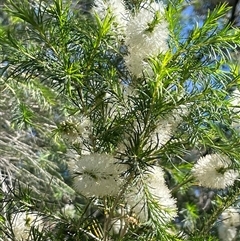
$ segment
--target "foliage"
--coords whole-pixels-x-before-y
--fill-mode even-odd
[[[219,190],[200,186],[199,181],[192,170],[196,162],[206,158],[215,153],[224,157],[229,166],[218,169],[212,174],[224,176],[229,169],[235,173],[239,171],[239,132],[235,125],[239,123],[238,111],[232,91],[237,90],[239,83],[238,66],[232,60],[231,55],[240,44],[240,30],[222,20],[230,8],[225,4],[219,5],[209,13],[201,25],[196,24],[186,37],[179,25],[184,1],[170,1],[165,7],[159,3],[134,1],[125,4],[126,16],[118,15],[114,4],[101,5],[101,12],[96,6],[89,13],[81,13],[71,1],[54,0],[48,1],[8,0],[4,10],[10,24],[0,26],[0,50],[1,68],[0,91],[1,95],[0,104],[1,133],[0,138],[1,194],[2,206],[0,218],[0,235],[6,240],[143,240],[218,240],[217,231],[221,213],[230,206],[238,204],[239,192],[239,181],[230,175],[233,184]],[[125,31],[130,21],[135,21],[142,11],[154,18],[141,33],[130,32],[137,35],[132,46]],[[134,75],[128,66],[135,62],[141,65],[139,75]],[[161,28],[161,35],[153,37],[159,26],[167,23],[167,29]],[[118,183],[117,195],[105,194]],[[158,49],[160,38],[168,34],[168,40]],[[100,193],[104,189],[104,195],[88,195],[94,187]],[[16,222],[23,227],[24,237],[16,231]],[[148,54],[152,45],[156,47],[156,54]],[[79,192],[84,184],[87,192]],[[130,51],[135,44],[137,53]],[[159,9],[152,9],[157,5]]]

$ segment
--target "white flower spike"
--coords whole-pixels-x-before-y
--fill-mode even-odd
[[[140,11],[130,18],[126,28],[126,37],[125,41],[128,48],[129,54],[125,58],[126,64],[132,74],[137,77],[141,77],[143,71],[149,68],[147,61],[148,57],[156,56],[161,53],[165,53],[168,49],[168,45],[167,41],[169,36],[168,24],[165,20],[163,14],[165,10],[163,2],[149,4],[149,3],[142,4]]]
[[[164,177],[164,173],[161,167],[155,165],[149,172],[143,175],[144,182],[146,183],[148,190],[154,199],[159,209],[159,219],[163,224],[170,222],[173,218],[177,216],[177,211],[176,200],[172,198],[170,191],[165,183]],[[128,193],[127,192],[125,198],[128,205],[130,205],[132,209],[137,216],[141,222],[146,222],[149,218],[149,210],[147,198],[143,188],[142,181],[138,181],[133,187],[131,187]]]
[[[123,172],[126,171],[126,165],[117,163],[117,159],[107,154],[101,154],[96,153],[92,154],[83,156],[78,160],[70,165],[69,167],[74,179],[74,186],[75,190],[87,197],[95,196],[99,197],[108,196],[108,195],[112,196],[117,195],[121,187],[123,179],[120,177]]]
[[[231,164],[232,166],[232,161],[226,156],[225,156],[218,154],[210,154],[212,155],[207,155],[199,159],[197,163],[193,166],[192,172],[194,176],[198,181],[199,185],[210,188],[217,189],[223,189],[234,184],[234,181],[238,178],[239,174],[238,172],[230,168]]]

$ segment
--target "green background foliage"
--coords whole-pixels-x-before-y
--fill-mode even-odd
[[[234,161],[234,168],[239,169],[239,134],[232,127],[233,118],[240,118],[231,110],[229,98],[233,90],[239,87],[239,74],[237,62],[232,60],[232,55],[240,43],[240,31],[223,20],[230,8],[225,4],[219,5],[207,14],[202,24],[196,24],[187,36],[183,37],[180,24],[181,11],[184,7],[184,1],[169,1],[165,17],[169,24],[169,49],[166,53],[150,58],[149,62],[154,74],[137,78],[131,75],[123,61],[127,53],[125,44],[114,30],[114,19],[110,10],[102,20],[97,14],[81,12],[74,2],[58,0],[48,1],[8,0],[3,12],[5,18],[0,27],[0,55],[1,67],[0,90],[0,115],[1,125],[0,134],[1,198],[3,206],[0,216],[0,235],[14,240],[14,235],[10,227],[11,216],[20,211],[39,212],[45,221],[46,229],[40,233],[32,227],[30,240],[109,240],[109,234],[104,233],[104,215],[115,208],[114,198],[109,197],[101,199],[84,197],[73,189],[68,167],[69,161],[74,158],[68,152],[73,150],[80,156],[86,151],[108,153],[129,164],[129,175],[141,176],[151,165],[157,163],[163,167],[167,184],[177,201],[180,216],[166,227],[159,224],[157,209],[152,205],[152,220],[145,224],[132,222],[127,233],[123,236],[116,235],[111,236],[113,240],[183,240],[185,234],[191,240],[218,240],[216,230],[218,217],[224,209],[239,201],[239,182],[223,191],[214,191],[214,195],[210,195],[211,190],[198,186],[191,174],[191,168],[198,158],[209,153],[219,152],[228,156]],[[177,126],[173,136],[163,147],[150,142],[150,137],[160,123],[175,111],[179,111],[185,105],[188,110],[187,114],[182,114],[182,121]],[[92,133],[87,142],[81,143],[71,141],[81,135],[78,126],[86,116],[92,123]],[[70,216],[66,214],[63,207],[70,202],[75,206]],[[140,1],[132,1],[128,3],[129,9],[140,6]],[[209,197],[205,200],[201,200],[196,191]],[[117,204],[123,204],[120,198]]]

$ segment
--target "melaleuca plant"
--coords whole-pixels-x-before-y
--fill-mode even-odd
[[[234,240],[238,234],[237,227],[240,222],[240,217],[237,207],[239,192],[239,115],[238,66],[232,60],[231,54],[240,46],[240,31],[223,20],[229,9],[226,4],[219,5],[187,34],[183,34],[181,20],[182,1],[163,2],[159,1],[108,1],[96,0],[86,10],[83,4],[72,1],[55,0],[51,1],[8,0],[4,8],[9,24],[1,26],[0,33],[1,85],[0,116],[5,124],[0,142],[2,148],[1,155],[3,208],[1,212],[1,235],[10,240],[212,240]]]

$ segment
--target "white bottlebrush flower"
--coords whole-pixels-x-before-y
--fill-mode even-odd
[[[154,145],[158,145],[159,149],[160,148],[166,144],[171,138],[173,135],[174,130],[172,125],[168,121],[167,119],[162,119],[164,120],[161,120],[153,134],[151,138],[151,143]]]
[[[91,134],[92,123],[91,122],[88,118],[85,117],[77,119],[78,118],[72,117],[68,117],[65,122],[60,123],[59,129],[60,129],[63,140],[68,143],[72,144],[77,142],[81,142],[82,139],[89,139],[89,135]]]
[[[231,226],[235,227],[240,226],[240,216],[239,209],[237,209],[233,207],[230,207],[223,211],[223,213],[221,215],[221,222],[228,227],[232,227]]]
[[[155,166],[147,173],[143,174],[143,180],[149,192],[156,203],[158,207],[159,213],[158,212],[159,218],[163,224],[170,222],[173,218],[177,216],[177,208],[175,199],[173,199],[169,190],[165,183],[163,171],[161,167]],[[135,185],[129,189],[125,196],[126,202],[130,206],[141,222],[146,222],[149,218],[149,212],[148,201],[144,189],[143,185],[142,180],[137,180],[137,183],[133,184]]]
[[[229,227],[224,224],[220,224],[218,227],[218,235],[220,240],[223,241],[232,241],[236,240],[237,232],[237,228],[235,227]]]
[[[156,128],[151,137],[151,143],[154,145],[158,145],[158,148],[160,148],[166,144],[172,137],[177,128],[182,121],[184,116],[188,115],[189,109],[188,110],[186,106],[181,105],[178,109],[175,109],[172,113],[167,115],[161,120],[159,122]]]
[[[223,212],[220,217],[221,222],[219,223],[218,228],[218,233],[220,240],[225,241],[231,241],[236,240],[237,232],[237,228],[240,224],[240,215],[239,210],[233,207],[230,207],[223,211]]]
[[[16,240],[19,241],[29,240],[30,234],[30,230],[33,226],[41,232],[44,226],[43,222],[42,217],[35,213],[19,212],[17,213],[15,213],[12,218],[11,223],[13,233]]]
[[[148,65],[146,60],[148,57],[157,56],[158,54],[166,52],[168,50],[168,46],[167,42],[169,35],[168,24],[165,20],[163,14],[165,10],[162,2],[149,4],[149,3],[144,4],[140,9],[135,15],[130,17],[126,29],[126,37],[125,42],[128,47],[129,54],[125,57],[126,64],[132,74],[138,77],[142,76],[142,72]]]
[[[94,3],[94,5],[92,11],[97,13],[101,19],[105,19],[104,18],[107,14],[108,11],[111,11],[110,12],[114,18],[114,22],[117,24],[117,28],[121,31],[124,31],[127,23],[127,12],[125,8],[124,2],[121,0],[96,0]]]
[[[219,189],[223,189],[234,184],[234,181],[238,178],[239,174],[238,172],[232,169],[230,169],[231,164],[232,166],[232,161],[226,156],[225,156],[218,154],[211,154],[203,157],[199,159],[192,169],[192,173],[199,183],[199,185],[206,187]]]
[[[103,154],[93,153],[95,154],[86,155],[81,157],[76,161],[69,166],[69,167],[74,179],[74,186],[75,190],[84,195],[88,197],[92,196],[96,196],[100,197],[110,195],[112,196],[117,195],[121,187],[122,181],[121,174],[126,171],[127,165],[117,163],[117,159],[107,154]]]
[[[76,210],[74,205],[72,204],[66,204],[61,210],[62,213],[66,216],[70,218],[74,218],[76,214]]]

